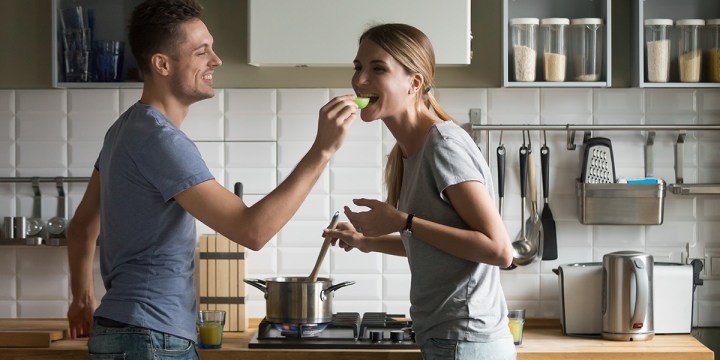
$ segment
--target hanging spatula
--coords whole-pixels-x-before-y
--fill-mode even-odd
[[[544,206],[540,218],[543,228],[543,251],[542,260],[554,260],[558,258],[557,249],[556,229],[554,219],[548,202],[549,194],[549,148],[547,147],[546,140],[540,150],[541,162],[542,182],[543,188]]]

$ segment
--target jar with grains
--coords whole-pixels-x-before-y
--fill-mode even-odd
[[[705,56],[704,62],[706,67],[707,81],[712,82],[720,82],[720,19],[710,19],[706,21],[704,36],[706,40],[704,48]]]
[[[701,31],[705,24],[705,21],[701,19],[682,19],[675,22],[680,31],[678,60],[680,77],[680,82],[699,82],[701,75],[702,46],[700,42]]]
[[[515,18],[509,20],[511,31],[511,38],[513,50],[514,75],[516,81],[525,82],[530,82],[535,81],[536,76],[537,56],[537,30],[539,23],[539,19],[535,18]]]
[[[567,65],[567,28],[570,22],[568,18],[547,18],[541,20],[540,24],[543,35],[543,61],[544,77],[545,81],[561,82],[565,80]]]
[[[572,65],[571,72],[571,78],[575,81],[599,81],[602,73],[603,35],[603,19],[599,18],[580,18],[570,20],[570,35],[571,39],[570,48],[570,56]]]
[[[645,54],[647,75],[646,78],[649,82],[668,82],[670,58],[670,35],[669,31],[674,23],[671,19],[646,19],[644,22],[646,50]]]

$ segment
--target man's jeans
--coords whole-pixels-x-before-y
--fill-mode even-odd
[[[92,333],[88,341],[88,349],[92,360],[119,360],[123,359],[134,360],[160,360],[164,359],[183,360],[195,360],[199,359],[194,342],[186,339],[140,327],[125,324],[102,318],[96,318],[93,325]]]

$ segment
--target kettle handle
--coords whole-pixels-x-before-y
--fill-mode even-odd
[[[644,264],[640,259],[632,259],[633,267],[633,272],[635,273],[636,283],[636,291],[634,313],[630,325],[630,329],[639,329],[645,326],[645,321],[647,316],[649,296],[649,274],[647,270],[647,264]]]

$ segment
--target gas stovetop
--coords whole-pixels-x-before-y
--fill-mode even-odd
[[[333,315],[332,322],[325,324],[276,324],[263,320],[259,325],[257,333],[248,344],[249,348],[288,348],[321,349],[347,348],[364,349],[374,348],[381,349],[418,349],[414,339],[414,333],[411,329],[412,321],[403,315],[391,314],[380,312],[370,312],[362,314],[347,312],[341,312]]]

